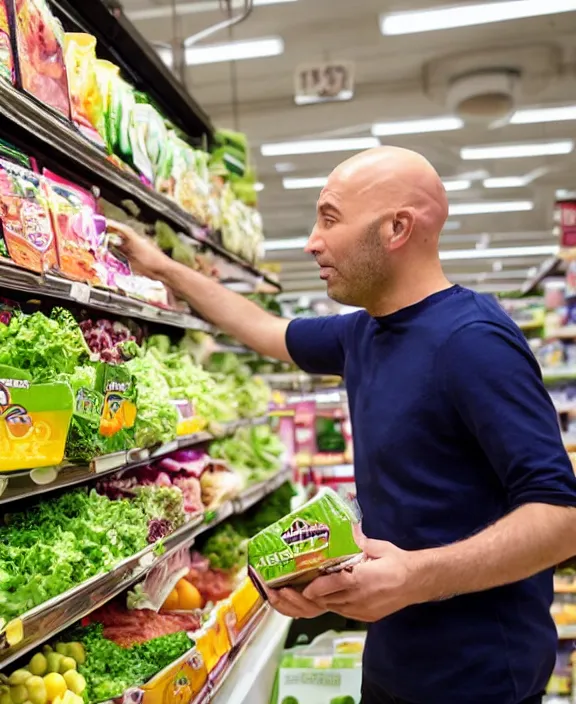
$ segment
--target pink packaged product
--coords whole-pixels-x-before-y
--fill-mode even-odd
[[[64,58],[64,32],[60,23],[52,14],[45,0],[8,0],[16,49],[16,73],[19,87],[64,117],[70,119],[71,113],[66,68]]]
[[[59,271],[68,278],[98,286],[103,283],[99,265],[104,255],[103,229],[105,231],[105,223],[102,217],[96,214],[96,200],[91,193],[50,171],[44,170],[44,184],[51,214],[57,249]]]

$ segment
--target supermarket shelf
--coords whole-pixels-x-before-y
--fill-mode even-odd
[[[72,0],[50,0],[51,8],[67,27],[72,26],[75,31],[84,31],[96,36],[98,43],[98,53],[101,58],[107,58],[121,67],[124,73],[138,88],[147,92],[171,120],[192,137],[199,138],[205,135],[211,139],[213,127],[208,116],[178,80],[172,71],[167,68],[150,44],[122,12],[112,13],[101,0],[92,0],[88,2],[76,2]]]
[[[113,292],[94,288],[86,284],[72,281],[48,274],[43,276],[17,267],[4,260],[0,260],[0,286],[36,295],[42,295],[72,302],[111,314],[131,317],[184,329],[197,330],[214,333],[216,329],[204,321],[189,314],[165,309]]]
[[[174,551],[191,546],[198,536],[235,514],[244,512],[241,496],[237,502],[226,502],[214,512],[210,511],[211,520],[207,523],[203,514],[196,515],[186,524],[162,541],[164,552],[160,555],[156,554],[154,545],[149,546],[136,555],[123,561],[108,573],[96,576],[71,590],[42,604],[7,624],[0,634],[0,670],[39,645],[101,606],[144,577],[148,572],[170,556]],[[290,472],[285,469],[267,481],[259,499],[264,498],[290,478]]]
[[[291,619],[271,610],[269,606],[265,605],[266,613],[251,635],[237,654],[233,662],[226,672],[221,684],[211,698],[212,704],[269,704],[278,662],[292,621]]]
[[[564,380],[568,381],[572,380],[576,380],[576,366],[559,366],[557,367],[548,367],[542,368],[542,373],[544,382],[560,381]]]
[[[18,500],[28,498],[64,488],[69,488],[123,469],[138,466],[178,450],[208,442],[217,438],[229,436],[242,427],[262,425],[268,422],[268,415],[253,419],[244,419],[216,427],[210,432],[205,431],[180,437],[153,450],[139,449],[116,453],[95,459],[88,465],[63,465],[58,472],[56,479],[50,483],[36,483],[34,471],[13,472],[0,477],[0,506]]]
[[[121,170],[108,160],[104,152],[96,146],[92,144],[70,125],[58,116],[51,113],[32,98],[21,92],[6,81],[0,81],[0,114],[38,140],[46,147],[54,149],[62,156],[71,161],[90,179],[98,179],[99,185],[112,190],[123,197],[132,199],[198,242],[204,244],[241,269],[259,277],[280,289],[278,284],[238,256],[228,251],[212,238],[211,234],[177,204],[165,196],[145,186],[136,176]]]
[[[560,640],[569,640],[576,639],[576,625],[564,625],[557,627],[558,632],[558,636]]]
[[[288,372],[286,373],[276,373],[260,375],[263,379],[271,385],[277,387],[322,388],[340,385],[342,381],[341,377],[329,375],[312,375],[302,372]]]
[[[543,262],[534,276],[527,279],[521,288],[522,294],[527,295],[536,291],[544,279],[555,274],[559,274],[563,264],[563,260],[558,257],[551,257]]]

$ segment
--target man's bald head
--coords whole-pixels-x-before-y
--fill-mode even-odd
[[[374,302],[400,286],[414,286],[414,277],[428,271],[441,272],[438,254],[438,239],[448,214],[448,203],[445,189],[436,171],[426,159],[415,152],[394,147],[380,147],[359,154],[342,163],[332,172],[318,200],[316,225],[305,250],[314,255],[321,268],[320,276],[327,282],[329,295],[340,302],[376,310]]]
[[[327,189],[334,188],[341,192],[343,196],[355,198],[357,202],[368,201],[372,207],[380,207],[384,210],[393,207],[401,209],[406,207],[415,208],[416,218],[414,235],[418,238],[421,234],[434,238],[438,237],[448,216],[448,202],[445,189],[437,172],[427,159],[414,151],[396,147],[382,146],[358,154],[340,164],[331,174],[327,183]]]

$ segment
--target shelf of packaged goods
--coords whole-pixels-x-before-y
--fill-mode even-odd
[[[197,242],[205,245],[224,258],[244,271],[279,288],[278,284],[262,273],[254,266],[237,255],[228,251],[203,227],[174,201],[144,185],[137,176],[115,166],[101,149],[91,143],[69,124],[55,114],[51,113],[35,100],[21,92],[6,81],[0,81],[0,115],[49,148],[54,149],[84,175],[85,179],[97,181],[95,185],[112,191],[122,197],[132,199]],[[240,275],[239,280],[244,281],[246,276]]]
[[[28,498],[60,489],[69,488],[123,469],[140,466],[151,460],[157,459],[178,450],[202,444],[218,438],[229,436],[241,427],[262,425],[268,422],[268,415],[253,419],[244,419],[213,427],[210,432],[204,431],[180,437],[152,450],[144,449],[136,449],[112,454],[97,458],[86,465],[65,464],[58,468],[56,478],[47,483],[41,470],[16,471],[0,476],[0,506],[18,500]]]
[[[20,291],[38,296],[45,296],[78,304],[114,315],[129,317],[179,328],[214,333],[216,329],[206,322],[188,313],[165,309],[137,299],[105,290],[94,288],[86,284],[70,281],[50,274],[40,275],[22,269],[0,259],[0,288]]]
[[[123,561],[106,574],[98,575],[70,590],[38,606],[6,624],[0,632],[0,670],[104,604],[141,579],[152,569],[178,550],[191,547],[197,537],[235,514],[242,513],[244,504],[241,495],[238,500],[228,501],[216,509],[192,516],[188,522],[162,541],[162,551],[157,550],[158,545],[150,545],[138,554]],[[262,492],[258,500],[263,499],[290,478],[290,472],[285,469],[265,482],[267,489]]]
[[[535,275],[526,280],[521,289],[523,295],[527,295],[536,291],[544,279],[560,272],[563,262],[562,258],[556,257],[551,257],[544,261],[537,271]]]
[[[260,375],[262,379],[268,383],[273,387],[283,388],[314,389],[319,389],[337,387],[342,383],[341,377],[330,375],[313,375],[298,371],[293,372],[275,373]]]
[[[211,696],[212,704],[269,704],[277,667],[292,619],[273,611],[267,604],[264,608],[264,614],[252,633],[247,639],[223,674],[220,682]]]
[[[545,383],[560,381],[576,381],[576,366],[570,365],[571,366],[542,367],[542,375]]]
[[[558,634],[558,638],[561,640],[576,640],[576,625],[561,625],[557,626]]]

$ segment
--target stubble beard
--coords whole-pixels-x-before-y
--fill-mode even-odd
[[[369,308],[377,293],[381,293],[389,276],[389,263],[380,236],[381,220],[379,219],[369,225],[359,239],[355,250],[348,259],[335,273],[336,281],[327,283],[327,293],[330,298],[340,304],[364,308]]]

